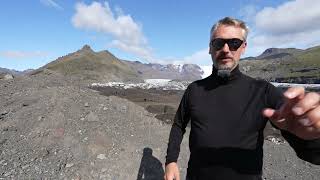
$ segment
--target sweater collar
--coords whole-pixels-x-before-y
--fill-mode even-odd
[[[240,77],[242,73],[241,72],[239,68],[239,65],[236,66],[232,71],[228,73],[229,72],[218,72],[218,68],[217,70],[213,64],[211,77],[215,78],[219,78],[217,79],[224,81],[222,82],[226,82],[234,80]]]

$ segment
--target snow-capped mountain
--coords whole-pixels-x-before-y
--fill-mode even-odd
[[[144,79],[171,79],[184,80],[188,80],[192,81],[195,80],[202,79],[204,72],[202,68],[197,65],[193,64],[168,64],[164,65],[155,63],[151,63],[145,64],[138,61],[128,61],[122,60],[127,64],[133,69]]]

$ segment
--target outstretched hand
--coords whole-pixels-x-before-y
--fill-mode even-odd
[[[269,108],[263,110],[263,115],[269,118],[273,124],[279,128],[290,132],[303,139],[308,140],[316,139],[320,138],[320,94],[314,92],[306,93],[303,87],[293,87],[284,92],[284,97],[286,98],[285,102],[281,107],[281,108],[277,110]]]

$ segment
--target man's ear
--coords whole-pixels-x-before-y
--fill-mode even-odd
[[[243,55],[245,53],[247,46],[247,42],[244,42],[243,45],[241,53]]]

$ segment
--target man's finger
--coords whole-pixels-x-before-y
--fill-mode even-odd
[[[296,97],[300,98],[303,98],[305,93],[305,91],[304,87],[292,87],[288,89],[284,92],[284,96],[289,99],[298,98]]]
[[[307,117],[316,129],[320,131],[320,106],[316,107],[318,108],[315,108],[307,113]]]
[[[175,180],[180,180],[180,175],[179,172],[176,176]]]
[[[287,125],[286,119],[282,117],[279,111],[277,110],[272,109],[268,108],[266,109],[264,109],[263,112],[262,112],[265,117],[269,118],[269,119],[272,123],[273,124],[279,128],[282,129],[286,130],[288,128]]]
[[[174,176],[172,175],[165,174],[165,178],[163,179],[168,180],[174,180]]]
[[[264,112],[262,112],[264,116],[272,120],[278,120],[283,118],[281,117],[279,111],[269,108],[267,108],[262,111]]]
[[[292,110],[294,114],[299,116],[302,115],[308,111],[313,109],[318,106],[319,106],[320,99],[320,95],[319,94],[314,92],[309,92],[311,93],[306,94],[304,98],[299,101],[298,102],[292,109]]]

